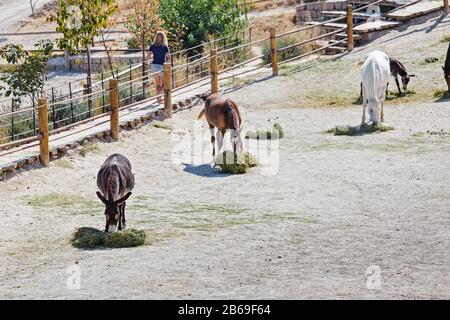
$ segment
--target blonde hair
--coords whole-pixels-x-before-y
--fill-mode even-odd
[[[164,45],[168,47],[168,40],[166,34],[162,31],[157,31],[155,37],[154,36],[154,41],[153,43],[159,46]],[[158,40],[160,36],[163,38],[162,43],[160,42],[158,42]]]

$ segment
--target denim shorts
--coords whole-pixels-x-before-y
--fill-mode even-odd
[[[164,65],[163,67],[163,65],[155,64],[151,64],[151,73],[155,75],[153,76],[163,76]]]

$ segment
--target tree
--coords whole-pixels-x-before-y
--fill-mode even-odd
[[[118,7],[116,0],[58,0],[58,9],[57,13],[49,18],[49,21],[57,22],[57,26],[56,31],[61,32],[64,37],[57,39],[58,48],[66,50],[71,54],[75,54],[79,52],[80,47],[85,48],[87,54],[88,68],[88,73],[87,82],[88,93],[92,93],[91,64],[91,51],[90,49],[93,39],[101,34],[101,30],[109,28],[109,20]],[[91,106],[91,98],[88,101]]]
[[[158,13],[160,6],[160,0],[131,0],[130,7],[131,9],[129,13],[126,18],[127,21],[126,26],[130,33],[134,35],[140,45],[144,44],[145,45],[152,41],[154,35],[157,31],[161,29],[163,21],[159,16]]]
[[[127,21],[126,26],[129,31],[137,41],[141,48],[143,61],[145,61],[146,57],[145,53],[146,45],[152,41],[154,35],[162,26],[162,20],[159,16],[158,13],[160,6],[160,0],[132,0],[130,4],[131,11],[127,16]],[[143,76],[145,76],[145,65],[143,65]]]
[[[179,49],[185,49],[196,46],[209,40],[212,36],[219,37],[237,33],[245,29],[247,22],[243,17],[244,11],[238,4],[238,0],[161,0],[160,15],[164,22],[163,27],[167,30],[171,45]],[[189,53],[192,55],[199,52],[194,50]]]
[[[52,54],[55,45],[49,40],[43,40],[35,44],[36,51],[32,53],[27,52],[21,45],[10,44],[2,47],[0,57],[4,59],[10,64],[17,65],[17,68],[10,74],[0,76],[0,81],[4,82],[7,86],[0,86],[0,91],[5,91],[5,97],[12,97],[14,104],[16,105],[20,103],[22,98],[27,95],[33,95],[42,91],[45,83],[47,72],[47,64]]]

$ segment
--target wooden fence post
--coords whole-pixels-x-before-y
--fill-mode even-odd
[[[110,117],[110,133],[112,138],[117,141],[119,140],[119,134],[120,130],[119,125],[119,93],[118,89],[119,81],[118,79],[110,79],[109,83],[110,95],[110,106],[111,110]]]
[[[270,29],[270,35],[271,55],[271,62],[273,73],[274,76],[278,76],[278,55],[276,41],[276,28],[272,27]]]
[[[210,52],[211,62],[211,94],[218,93],[219,89],[218,80],[218,63],[217,50],[214,46],[214,48],[212,48]]]
[[[353,15],[352,4],[347,4],[347,46],[348,52],[352,51],[354,48],[353,28]]]
[[[48,115],[47,100],[44,98],[39,98],[38,101],[38,113],[39,123],[40,145],[40,161],[43,167],[48,167],[50,160],[49,147],[49,138],[48,119]]]
[[[173,110],[172,109],[172,96],[171,91],[172,91],[171,70],[171,64],[170,62],[166,62],[165,64],[164,62],[164,101],[166,116],[170,118],[172,117]]]
[[[443,0],[443,8],[444,12],[449,13],[450,13],[449,5],[449,1],[447,0]]]

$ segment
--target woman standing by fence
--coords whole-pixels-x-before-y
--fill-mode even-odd
[[[156,94],[159,96],[163,91],[164,85],[163,81],[163,77],[164,63],[170,61],[171,57],[170,54],[170,50],[168,46],[168,42],[166,34],[162,31],[158,31],[155,36],[154,41],[150,46],[149,50],[149,54],[147,56],[147,60],[153,59],[151,66],[151,73],[154,74],[155,80],[156,90]],[[158,96],[157,101],[158,103],[162,103],[162,98]]]

